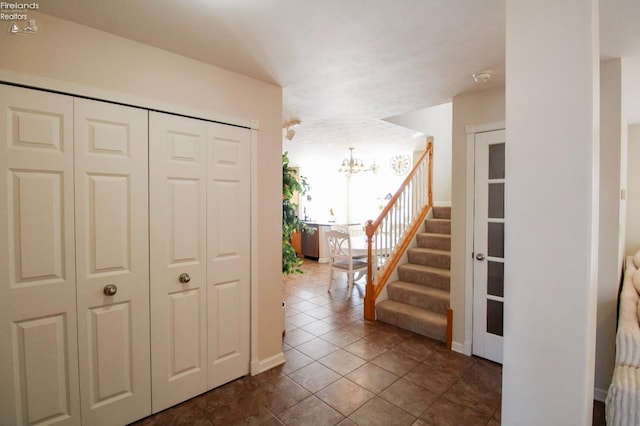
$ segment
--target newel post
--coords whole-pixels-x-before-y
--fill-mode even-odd
[[[368,220],[365,227],[365,232],[367,236],[367,277],[364,302],[364,316],[365,320],[375,320],[375,294],[373,282],[373,268],[372,264],[373,260],[373,252],[372,247],[375,230],[372,220]]]
[[[433,207],[433,195],[432,191],[433,173],[433,137],[431,136],[426,140],[428,141],[427,145],[428,157],[428,205]]]

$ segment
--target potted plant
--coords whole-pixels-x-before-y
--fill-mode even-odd
[[[291,238],[295,232],[302,231],[310,233],[314,231],[306,225],[306,223],[299,219],[297,212],[297,205],[291,201],[296,192],[302,196],[306,196],[307,201],[311,199],[307,193],[310,188],[305,177],[298,177],[296,170],[289,166],[288,152],[282,154],[283,187],[282,192],[283,209],[282,214],[282,273],[287,274],[304,273],[301,269],[302,260],[298,258],[295,249],[291,243]]]
[[[303,273],[301,268],[302,260],[297,257],[297,254],[291,242],[292,237],[295,232],[303,231],[311,233],[314,231],[306,225],[306,223],[300,220],[297,214],[297,205],[291,201],[296,192],[302,196],[306,196],[307,200],[311,199],[307,193],[309,189],[309,185],[303,176],[298,177],[295,169],[289,167],[288,151],[282,155],[282,169],[283,173],[282,190],[282,200],[283,204],[282,213],[282,273],[286,275],[290,274]],[[282,305],[282,334],[284,338],[286,325],[285,314],[286,304],[283,300]]]

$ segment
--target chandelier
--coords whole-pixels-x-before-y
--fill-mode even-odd
[[[376,174],[378,170],[378,166],[374,162],[370,167],[366,167],[361,159],[353,159],[353,153],[354,147],[349,147],[350,153],[349,158],[345,158],[342,162],[338,172],[345,173],[348,177],[356,173],[370,171]]]

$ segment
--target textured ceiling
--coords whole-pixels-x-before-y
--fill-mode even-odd
[[[505,45],[504,0],[141,0],[50,0],[39,4],[42,12],[131,39],[282,86],[283,90],[283,123],[293,119],[302,121],[292,142],[283,139],[283,147],[297,163],[309,158],[346,155],[349,145],[361,152],[409,152],[419,143],[412,131],[382,120],[389,117],[450,101],[456,94],[504,84],[504,51]],[[640,2],[636,0],[602,1],[601,33],[602,53],[605,58],[640,54]],[[485,69],[493,70],[494,78],[481,85],[474,83],[470,74]]]

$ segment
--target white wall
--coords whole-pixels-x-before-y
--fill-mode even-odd
[[[258,184],[257,205],[250,207],[260,212],[256,229],[258,250],[257,268],[258,273],[253,282],[258,286],[258,318],[254,318],[257,336],[257,353],[252,356],[264,361],[281,353],[281,207],[281,139],[282,93],[281,88],[161,50],[46,15],[30,12],[38,22],[38,33],[27,36],[11,36],[5,31],[0,32],[0,69],[29,74],[55,80],[102,89],[107,93],[117,93],[150,99],[162,103],[219,114],[260,121],[258,151]]]
[[[623,118],[622,85],[622,65],[620,59],[600,63],[600,183],[598,273],[598,299],[595,382],[595,399],[604,401],[613,372],[615,357],[615,338],[617,319],[617,300],[622,268],[622,257],[619,249],[624,240],[624,231],[625,225],[620,219],[624,216],[625,202],[621,198],[621,182],[626,146],[627,125]]]
[[[626,255],[632,255],[640,250],[640,124],[629,126],[628,141],[628,160],[627,183],[627,202],[626,251]]]
[[[478,125],[505,121],[505,87],[497,87],[454,97],[452,105],[452,236],[451,283],[451,296],[450,305],[454,312],[453,321],[453,341],[457,347],[470,347],[470,336],[465,336],[465,281],[467,277],[465,267],[467,258],[470,254],[465,247],[466,234],[473,231],[466,229],[467,189],[467,166],[466,161],[467,155],[466,132],[465,127],[469,125]]]
[[[637,151],[631,156],[634,147],[629,147],[631,126],[640,124],[640,57],[634,57],[625,57],[621,59],[622,69],[623,123],[630,125],[625,128],[627,137],[625,141],[623,137],[621,172],[621,186],[628,198],[628,185],[637,188],[632,192],[640,193],[637,173],[631,177],[628,173],[635,173],[628,168],[638,167],[640,156],[637,155]],[[625,224],[623,237],[620,242],[620,255],[623,259],[626,254],[634,254],[633,247],[628,247],[627,240],[638,249],[640,245],[640,234],[637,220],[634,221],[640,211],[637,206],[640,201],[637,195],[631,199],[634,209],[631,213],[627,211],[629,203],[627,202],[627,208],[620,210],[620,223]],[[632,226],[632,231],[627,230],[627,226]]]
[[[452,103],[450,102],[389,118],[385,120],[423,133],[434,137],[433,184],[433,197],[434,205],[442,205],[447,206],[451,205],[452,195],[451,181],[452,167]]]
[[[603,136],[601,152],[610,159],[603,159],[601,165],[601,179],[606,182],[601,189],[601,208],[610,211],[601,217],[601,226],[612,236],[601,238],[601,260],[606,266],[600,269],[598,304],[598,321],[596,363],[596,396],[599,400],[604,395],[597,390],[606,392],[611,377],[615,355],[615,338],[617,295],[620,269],[615,251],[618,240],[619,227],[616,215],[620,209],[618,196],[620,187],[619,176],[621,168],[621,140],[626,133],[620,117],[620,60],[602,63],[602,91]],[[464,246],[466,232],[464,212],[466,208],[466,144],[465,125],[473,125],[504,121],[504,88],[496,88],[455,97],[453,103],[453,215],[451,305],[454,310],[454,341],[462,345],[464,341],[464,289],[466,252]],[[635,185],[636,199],[629,195],[628,217],[640,217],[640,166],[634,170],[629,170],[629,185]],[[636,164],[640,164],[640,125],[630,127],[629,142],[629,156],[636,159]],[[636,251],[640,249],[640,221],[630,221],[627,225],[627,241],[636,235]],[[634,155],[632,143],[634,137],[636,142]],[[633,212],[631,205],[634,200],[637,204]]]
[[[509,425],[585,425],[591,423],[593,406],[597,285],[598,216],[599,96],[598,1],[509,0],[506,9],[506,159],[507,163],[505,261],[504,355],[502,398],[502,423]]]

